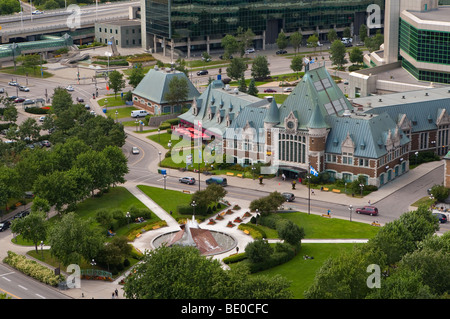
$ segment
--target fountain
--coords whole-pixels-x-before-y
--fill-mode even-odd
[[[164,244],[170,247],[174,245],[187,246],[192,246],[197,247],[202,255],[216,255],[230,250],[236,246],[236,240],[230,235],[220,232],[201,228],[193,215],[191,220],[187,220],[186,224],[181,225],[179,231],[173,231],[159,236],[154,239],[152,243],[154,247],[158,247]]]

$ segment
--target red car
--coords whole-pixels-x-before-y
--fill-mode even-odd
[[[271,93],[276,92],[276,90],[274,89],[267,88],[269,89],[265,89],[264,92],[267,93]]]
[[[17,98],[13,101],[16,103],[20,103],[25,101],[25,99],[23,98],[19,98],[21,97]]]
[[[378,209],[376,207],[372,206],[365,206],[362,208],[358,208],[356,209],[356,213],[361,214],[368,214],[366,215],[374,216],[378,215]]]

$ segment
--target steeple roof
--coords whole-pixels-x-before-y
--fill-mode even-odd
[[[269,109],[264,119],[264,122],[267,123],[272,123],[276,124],[280,122],[280,114],[278,106],[274,99],[272,99],[272,101],[269,107]]]

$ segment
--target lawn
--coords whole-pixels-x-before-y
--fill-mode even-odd
[[[296,224],[304,228],[305,232],[305,238],[310,239],[343,239],[347,238],[358,239],[369,239],[375,236],[379,229],[378,227],[374,227],[369,224],[345,220],[336,218],[325,218],[321,216],[313,214],[308,215],[307,213],[297,212],[291,213],[279,213],[283,217],[292,221]]]
[[[273,96],[275,98],[275,102],[278,104],[282,104],[287,98],[289,95],[289,93],[281,94],[269,94],[266,93],[262,94],[258,94],[259,99],[260,98],[263,98],[267,96]]]
[[[323,244],[310,243],[306,244],[302,244],[301,252],[291,260],[283,264],[270,269],[253,274],[253,276],[264,275],[271,277],[278,274],[292,282],[290,288],[294,295],[295,299],[304,299],[304,291],[310,287],[314,280],[316,273],[327,259],[334,256],[337,256],[343,252],[351,250],[353,246],[359,244]],[[315,258],[304,260],[303,258],[304,255],[312,256]]]
[[[17,66],[15,72],[13,65],[12,67],[8,67],[0,68],[0,72],[9,74],[14,75],[26,76],[28,73],[28,77],[40,78],[41,76],[40,68],[39,66],[34,70],[31,68],[25,68],[21,66]],[[44,70],[47,68],[42,68],[44,69],[43,74],[43,78],[48,78],[53,76],[53,74],[46,71]]]
[[[109,107],[120,106],[125,105],[125,102],[121,97],[120,93],[118,92],[116,97],[115,98],[113,93],[113,95],[106,98],[99,98],[97,101],[98,105],[102,107]]]
[[[136,110],[137,108],[130,106],[128,107],[119,108],[115,109],[110,109],[112,110],[107,109],[107,111],[106,115],[112,118],[112,119],[116,119],[116,114],[115,116],[116,110],[118,114],[117,118],[119,119],[123,118],[127,118],[131,117],[131,111]]]
[[[177,207],[181,205],[186,205],[190,204],[191,200],[191,195],[184,193],[180,191],[171,190],[154,187],[143,185],[138,185],[138,188],[154,201],[162,208],[167,212],[173,211],[172,215],[175,219],[179,218],[183,218],[186,216],[182,216],[177,213]]]

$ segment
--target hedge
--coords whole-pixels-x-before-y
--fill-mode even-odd
[[[230,256],[224,258],[223,261],[225,264],[229,264],[239,262],[243,260],[247,259],[246,253],[244,252],[245,253],[234,254]]]
[[[300,244],[297,246],[293,246],[287,243],[277,243],[275,247],[275,252],[267,259],[262,262],[258,263],[254,263],[248,262],[249,269],[251,273],[254,273],[274,267],[287,262],[294,258],[297,253],[300,249]]]
[[[64,276],[60,275],[55,275],[54,271],[44,266],[33,260],[27,258],[23,255],[19,255],[13,252],[9,251],[7,257],[5,257],[3,261],[12,267],[31,277],[44,283],[53,286],[57,286],[60,282],[65,280]]]
[[[49,109],[45,109],[38,107],[26,107],[25,110],[27,113],[36,114],[48,114]]]
[[[251,237],[255,239],[258,239],[267,238],[267,236],[265,232],[261,229],[251,224],[240,224],[238,227],[238,229],[243,230],[241,231],[248,230],[249,232]]]

